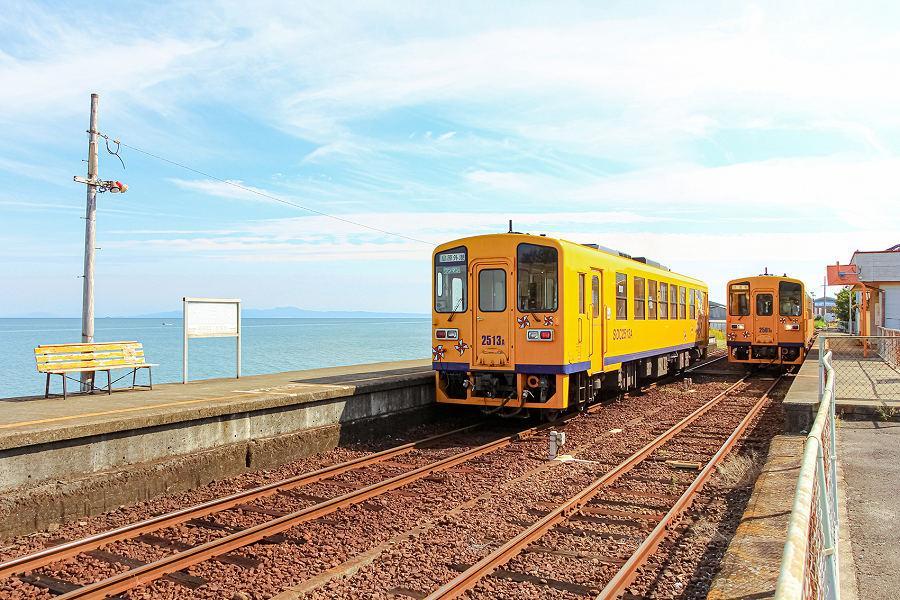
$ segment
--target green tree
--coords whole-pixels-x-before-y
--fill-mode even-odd
[[[837,294],[836,301],[835,312],[836,316],[839,321],[849,321],[850,315],[850,307],[851,293],[849,288],[844,288]]]

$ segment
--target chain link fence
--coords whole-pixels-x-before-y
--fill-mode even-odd
[[[869,336],[841,336],[829,335],[820,337],[820,354],[830,351],[832,355],[832,363],[838,379],[836,396],[839,400],[900,401],[900,331],[879,327],[878,331],[879,335]]]
[[[805,442],[802,462],[775,594],[775,600],[840,600],[838,547],[837,543],[839,531],[837,493],[835,427],[835,370],[832,366],[832,354],[823,354],[820,364],[824,387],[815,422]]]

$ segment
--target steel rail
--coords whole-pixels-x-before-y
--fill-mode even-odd
[[[105,598],[151,582],[166,575],[240,548],[295,527],[299,524],[333,513],[342,508],[354,505],[473,459],[500,449],[516,441],[530,437],[538,432],[559,426],[559,422],[555,424],[542,424],[493,441],[382,481],[271,520],[261,524],[211,541],[129,570],[58,596],[56,600],[93,599]]]
[[[717,404],[726,396],[747,380],[748,376],[744,377],[698,408],[601,477],[593,482],[513,538],[429,595],[426,600],[448,599],[457,597],[476,585],[478,581],[515,556],[529,544],[542,536],[556,525],[562,522],[577,511],[599,492],[601,488],[615,481],[645,459],[650,454]]]
[[[478,423],[346,461],[334,465],[211,500],[133,523],[111,530],[51,547],[0,563],[0,579],[19,573],[41,567],[117,541],[134,538],[146,533],[166,528],[186,521],[233,508],[238,505],[336,476],[353,470],[370,466],[446,438],[480,427],[484,423]]]
[[[612,600],[619,596],[637,575],[637,571],[656,550],[667,534],[667,528],[683,511],[689,507],[696,495],[711,475],[714,469],[729,452],[762,408],[772,390],[782,381],[783,376],[777,378],[758,400],[732,433],[662,519],[596,597],[596,600]]]

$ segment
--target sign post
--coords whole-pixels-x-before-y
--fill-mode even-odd
[[[240,378],[241,370],[241,322],[240,299],[224,299],[183,297],[183,372],[182,383],[186,383],[188,379],[188,347],[190,338],[231,337],[236,338],[236,378]]]

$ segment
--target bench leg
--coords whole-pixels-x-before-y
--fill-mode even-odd
[[[46,378],[45,395],[45,399],[49,398],[49,394],[50,380],[51,376],[50,373],[47,373]]]
[[[67,379],[65,375],[63,373],[62,377],[63,391],[63,399],[66,400],[67,398]]]
[[[152,391],[153,384],[152,383],[152,369],[151,367],[147,367],[149,380],[149,386]]]
[[[107,378],[108,382],[107,389],[108,395],[111,395],[111,370],[107,370]]]
[[[136,369],[133,369],[133,380],[131,388],[132,390],[135,388],[136,384],[136,374],[138,369],[134,368]]]

